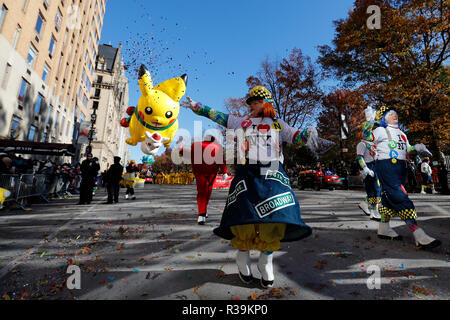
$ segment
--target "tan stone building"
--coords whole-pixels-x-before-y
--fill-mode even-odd
[[[118,156],[122,158],[121,163],[125,165],[128,160],[129,156],[128,146],[125,142],[129,130],[120,126],[120,121],[123,117],[128,107],[129,97],[129,87],[128,80],[126,76],[123,62],[121,59],[121,50],[122,46],[121,43],[117,49],[109,45],[100,45],[96,62],[95,77],[93,85],[92,106],[91,110],[96,110],[96,116],[95,128],[97,138],[92,143],[92,154],[99,159],[101,170],[107,169],[113,162],[113,157]]]
[[[74,123],[88,118],[95,66],[107,0],[0,0],[0,138],[13,137],[19,140],[26,140],[44,142],[72,143]]]

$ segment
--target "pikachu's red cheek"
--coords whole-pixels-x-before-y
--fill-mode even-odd
[[[175,119],[172,119],[169,123],[169,125],[173,123],[174,121],[175,123]]]

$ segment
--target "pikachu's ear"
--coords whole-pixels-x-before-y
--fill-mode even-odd
[[[140,66],[138,82],[141,93],[145,96],[149,96],[150,94],[150,90],[153,89],[153,84],[150,73],[146,68],[144,64]]]
[[[158,90],[159,90],[165,93],[175,101],[178,102],[184,95],[186,91],[187,81],[187,75],[185,74],[180,77],[167,80],[158,85],[153,89]]]

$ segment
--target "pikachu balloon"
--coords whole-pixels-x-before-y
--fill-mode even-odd
[[[168,148],[178,129],[179,101],[185,94],[187,82],[187,74],[165,81],[154,87],[150,73],[143,64],[141,65],[139,73],[139,87],[142,94],[137,107],[129,107],[127,110],[128,118],[122,118],[121,125],[129,128],[130,138],[126,140],[127,144],[134,146],[141,142],[141,149],[145,154],[154,155],[163,144]]]

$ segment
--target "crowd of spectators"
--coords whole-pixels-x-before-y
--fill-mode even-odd
[[[0,174],[12,174],[16,175],[29,174],[41,174],[45,176],[45,188],[47,197],[54,197],[61,198],[70,196],[74,193],[78,195],[81,181],[80,164],[74,165],[68,163],[58,164],[50,160],[25,159],[21,156],[16,156],[13,151],[6,149],[4,153],[0,153]]]

